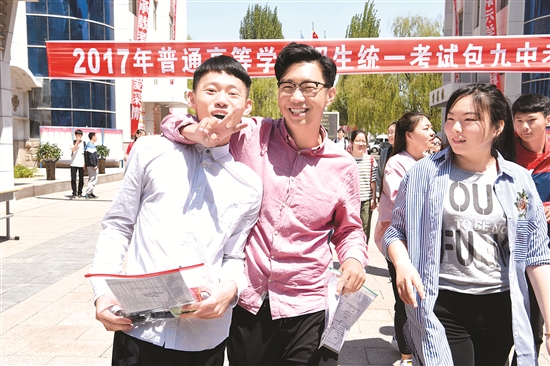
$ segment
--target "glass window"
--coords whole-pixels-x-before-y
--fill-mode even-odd
[[[92,127],[104,128],[108,127],[106,125],[107,122],[106,113],[92,112]]]
[[[70,22],[70,40],[89,40],[89,23],[85,21],[79,20],[75,20],[71,19]]]
[[[46,49],[37,47],[28,47],[28,55],[29,69],[33,72],[34,76],[41,77],[48,77],[48,67],[47,62]]]
[[[51,113],[52,122],[52,126],[72,126],[73,124],[71,117],[71,112],[66,110],[52,110]]]
[[[38,108],[48,108],[52,105],[50,104],[49,91],[50,90],[49,83],[49,79],[43,79],[43,83],[42,87],[32,88],[30,93],[29,100],[29,109]],[[48,95],[46,97],[45,92],[48,92]]]
[[[106,27],[105,28],[105,40],[114,40],[114,30],[112,28]]]
[[[84,19],[89,19],[88,8],[88,0],[71,0],[69,4],[70,14],[70,16],[77,18]]]
[[[76,109],[91,109],[90,96],[90,82],[72,81],[72,107]]]
[[[106,110],[105,106],[106,102],[105,97],[105,89],[106,85],[105,84],[97,83],[91,83],[92,89],[92,109],[104,111],[102,110]]]
[[[39,0],[41,1],[33,2],[27,2],[26,5],[26,10],[28,14],[46,14],[46,1],[44,0]]]
[[[114,113],[107,113],[106,116],[107,120],[106,124],[106,128],[112,128],[112,129],[116,128],[116,114]]]
[[[49,40],[69,40],[69,22],[67,18],[48,17]]]
[[[529,82],[522,85],[522,94],[533,93],[539,93],[545,95],[550,95],[550,78],[548,79]]]
[[[59,80],[55,79],[51,81],[51,108],[71,108],[71,97],[70,99],[71,91],[71,82],[67,80]]]
[[[105,18],[105,22],[107,25],[114,26],[113,13],[114,1],[106,1],[104,5]]]
[[[115,94],[115,86],[113,85],[107,85],[106,88],[105,98],[106,100],[106,110],[114,112],[116,111]]]
[[[69,5],[68,0],[49,0],[47,1],[48,5],[48,14],[68,16],[69,14]]]
[[[47,17],[37,16],[27,16],[27,33],[28,45],[45,45],[45,39],[47,36]]]
[[[93,40],[105,40],[105,26],[94,23],[90,23],[89,25],[90,29],[90,39]]]
[[[550,34],[550,14],[549,16],[532,21],[529,22],[524,25],[524,33],[525,35],[532,34]]]
[[[135,15],[139,14],[138,13],[139,0],[128,0],[129,11],[133,13]]]
[[[92,20],[102,23],[106,23],[105,22],[104,16],[105,18],[104,6],[109,6],[108,3],[113,3],[113,1],[90,1],[89,4],[89,19]]]
[[[550,2],[547,0],[525,0],[525,10],[524,19],[526,22],[530,20],[550,15]]]
[[[72,113],[73,115],[73,126],[78,127],[90,127],[91,123],[90,112],[76,112],[76,111]]]
[[[30,122],[30,138],[40,138],[40,133],[39,129],[40,125],[40,121],[36,121],[32,120]]]

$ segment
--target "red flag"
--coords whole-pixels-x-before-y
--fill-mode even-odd
[[[317,34],[313,29],[312,32],[312,37],[313,39],[317,39],[319,38]]]

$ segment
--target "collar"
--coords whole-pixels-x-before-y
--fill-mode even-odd
[[[319,128],[319,134],[322,140],[319,146],[311,148],[299,149],[296,144],[294,140],[289,133],[287,129],[283,117],[279,121],[280,125],[279,127],[279,131],[281,135],[287,143],[289,145],[300,154],[317,154],[323,152],[327,139],[327,132],[322,125]]]
[[[506,175],[513,179],[515,178],[514,167],[516,164],[507,160],[505,160],[502,156],[497,150],[493,149],[492,152],[492,156],[496,158],[498,170],[498,176]],[[428,158],[433,160],[438,165],[446,161],[452,162],[453,153],[450,147],[448,147],[443,150],[437,153],[430,155]]]
[[[203,145],[197,144],[194,145],[197,150],[198,151],[202,154],[211,154],[213,160],[218,160],[228,155],[229,153],[229,143],[221,146],[211,147],[204,147]]]

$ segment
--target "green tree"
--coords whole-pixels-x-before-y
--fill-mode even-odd
[[[239,33],[241,39],[283,39],[282,25],[277,16],[277,7],[271,10],[268,5],[262,6],[257,4],[249,6],[246,14],[241,23]],[[250,97],[253,101],[252,115],[276,117],[280,115],[278,105],[276,89],[278,84],[273,76],[268,78],[257,78],[253,79],[250,93]]]
[[[431,116],[432,123],[435,131],[441,131],[441,108],[437,107],[430,107],[429,98],[430,91],[438,88],[442,86],[442,73],[403,73],[396,75],[400,93],[401,103],[405,111],[420,111]],[[443,23],[440,17],[434,20],[421,15],[410,15],[402,18],[402,16],[395,18],[392,27],[392,32],[395,37],[441,37],[443,33]]]
[[[399,90],[393,75],[387,74],[365,74],[363,75],[346,75],[340,76],[337,85],[337,96],[330,109],[340,111],[340,124],[351,126],[363,129],[374,134],[384,132],[388,124],[397,118],[396,110],[399,106]],[[380,33],[380,20],[377,18],[373,0],[368,0],[365,4],[363,12],[353,16],[346,32],[346,38],[378,38]]]

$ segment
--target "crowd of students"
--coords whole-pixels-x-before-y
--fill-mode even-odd
[[[445,129],[447,148],[436,152],[436,137],[427,115],[409,111],[387,129],[392,151],[384,150],[379,165],[366,152],[366,132],[354,131],[347,151],[329,139],[321,124],[322,112],[335,98],[336,65],[311,46],[292,42],[282,49],[275,64],[280,119],[243,117],[253,108],[248,96],[251,80],[242,66],[230,56],[210,57],[195,71],[189,100],[197,115],[168,115],[161,124],[164,136],[138,140],[131,151],[122,185],[105,217],[91,273],[121,273],[128,252],[126,274],[142,274],[180,267],[200,261],[209,268],[211,281],[204,286],[205,299],[184,307],[185,313],[178,317],[139,325],[111,310],[119,305],[102,279],[92,278],[97,319],[109,330],[114,331],[113,364],[152,365],[223,365],[225,349],[231,365],[338,365],[338,353],[318,345],[325,325],[324,281],[327,268],[332,265],[331,241],[341,264],[337,293],[356,292],[364,282],[372,209],[380,208],[373,238],[388,260],[396,301],[395,330],[403,365],[504,365],[514,344],[518,364],[535,365],[543,334],[550,349],[549,330],[543,331],[542,320],[550,321],[549,184],[548,141],[539,136],[550,123],[550,103],[543,97],[539,103],[516,101],[513,114],[507,99],[492,85],[476,84],[457,90],[447,103]],[[537,300],[540,318],[534,319]]]

